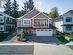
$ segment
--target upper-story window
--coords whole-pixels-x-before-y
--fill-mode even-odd
[[[2,16],[0,16],[0,23],[4,23],[4,17]]]
[[[66,17],[66,22],[72,22],[72,17]]]
[[[24,20],[24,24],[30,24],[30,20]]]

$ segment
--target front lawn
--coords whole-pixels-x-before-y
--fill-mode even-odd
[[[56,37],[64,44],[68,43],[70,41],[67,40],[63,37]]]
[[[0,42],[6,39],[11,33],[0,33]]]

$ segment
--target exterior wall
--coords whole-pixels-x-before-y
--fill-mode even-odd
[[[73,15],[69,13],[68,13],[64,15],[63,16],[63,24],[73,24]],[[64,21],[66,20],[66,17],[72,17],[72,22],[68,22]]]
[[[0,32],[11,32],[15,30],[15,19],[9,18],[11,17],[6,17],[2,15],[0,15],[0,27],[2,28],[3,26],[3,30],[1,31]]]
[[[72,25],[72,30],[71,31],[67,30],[69,31],[66,30],[66,26],[62,27],[65,29],[63,31],[67,33],[72,33],[73,31],[73,27]]]
[[[27,19],[18,19],[17,22],[17,26],[20,27],[31,27],[31,19],[25,18]]]
[[[73,25],[73,14],[69,13],[67,13],[62,16],[63,18],[63,25],[67,24],[65,25],[67,25],[71,24],[69,25]],[[73,26],[72,29],[71,31],[67,30],[69,31],[66,30],[66,26],[63,26],[63,32],[65,32],[69,33],[73,32]],[[66,17],[72,17],[72,22],[68,22],[64,21],[66,20]]]
[[[0,15],[0,32],[4,32],[5,30],[5,19],[3,15]],[[2,29],[2,30],[1,31],[1,29]]]
[[[32,23],[32,27],[37,28],[48,28],[49,26],[49,20],[46,18],[36,18],[34,19],[33,19]]]

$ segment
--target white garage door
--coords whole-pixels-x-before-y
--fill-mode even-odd
[[[53,34],[53,30],[51,29],[36,29],[36,36],[52,36]]]

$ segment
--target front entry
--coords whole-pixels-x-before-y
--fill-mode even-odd
[[[24,33],[27,35],[32,35],[32,29],[24,29]]]

